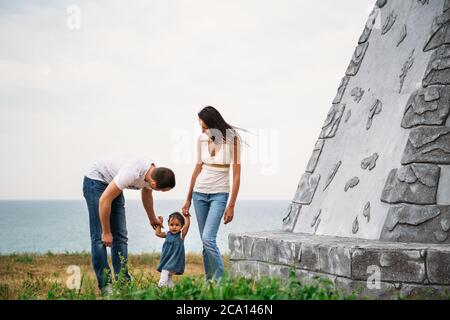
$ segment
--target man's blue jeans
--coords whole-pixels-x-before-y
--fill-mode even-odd
[[[91,242],[91,247],[92,263],[100,289],[112,282],[111,275],[111,271],[107,259],[107,249],[103,244],[101,239],[102,231],[99,216],[99,199],[106,188],[107,184],[84,176],[83,187],[83,194],[86,201],[89,213],[89,219]],[[112,262],[116,279],[117,280],[121,270],[125,280],[128,280],[130,277],[127,270],[128,250],[128,243],[125,210],[125,200],[122,192],[117,198],[113,200],[111,207],[110,226],[113,239],[111,250]]]
[[[224,270],[223,260],[216,242],[217,234],[220,225],[225,211],[229,193],[221,193],[209,194],[194,192],[193,195],[193,200],[201,238],[203,245],[203,259],[206,277],[207,280],[213,279],[218,279],[223,276]]]

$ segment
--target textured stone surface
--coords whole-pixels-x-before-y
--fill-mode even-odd
[[[334,284],[342,295],[347,295],[354,294],[360,299],[381,299],[385,300],[402,298],[403,299],[448,299],[448,292],[450,292],[450,286],[446,285],[403,284],[396,282],[379,282],[378,287],[368,287],[367,281],[353,280],[345,277],[333,276],[328,274],[300,269],[296,269],[296,276],[303,285],[315,285],[319,279],[328,279]],[[263,277],[278,277],[284,281],[288,279],[291,269],[288,267],[280,265],[274,265],[263,262],[255,261],[240,261],[233,262],[230,268],[230,274],[232,277],[241,276],[248,278],[252,278],[259,279]]]
[[[367,170],[372,170],[376,167],[376,163],[379,157],[380,156],[376,153],[373,154],[373,155],[369,157],[362,160],[361,164],[361,168],[364,170],[369,169]]]
[[[403,41],[404,41],[407,36],[407,27],[408,26],[404,25],[401,31],[397,40],[396,48],[397,46],[398,48]]]
[[[360,181],[358,177],[353,177],[353,178],[349,180],[346,184],[344,188],[345,193],[346,192],[351,188],[352,188],[356,187],[359,183]]]
[[[301,244],[295,243],[297,242],[284,241],[281,241],[277,242],[278,246],[277,250],[278,252],[278,264],[287,265],[295,265],[298,261],[300,257],[301,251]]]
[[[397,206],[392,206],[389,210],[387,218],[380,237],[381,240],[390,241],[408,242],[429,243],[450,243],[448,236],[449,232],[445,227],[446,220],[450,219],[450,206],[428,206],[406,205],[399,205]]]
[[[378,8],[382,8],[386,5],[387,1],[388,0],[378,0],[376,1],[376,5]]]
[[[421,125],[433,126],[444,125],[449,115],[450,107],[450,86],[431,86],[425,89],[419,89],[412,94],[406,106],[404,116],[401,124],[403,128],[412,128]]]
[[[450,250],[444,251],[437,251],[431,250],[427,252],[426,262],[427,266],[428,280],[433,284],[450,284]]]
[[[316,167],[320,157],[325,141],[326,140],[320,139],[316,142],[316,143],[311,157],[308,163],[307,167],[306,172],[313,173]]]
[[[449,28],[450,24],[450,11],[445,11],[442,15],[436,17],[433,23],[431,33],[428,39],[424,48],[424,51],[429,51],[437,48],[445,44],[450,44],[450,32]]]
[[[397,18],[397,13],[396,15],[394,11],[391,11],[384,21],[382,28],[382,35],[384,35],[389,32],[395,23]]]
[[[386,182],[381,198],[383,202],[394,204],[402,203],[419,204],[436,204],[437,187],[439,182],[440,172],[439,166],[428,164],[412,164],[391,171]]]
[[[351,61],[347,69],[346,74],[348,76],[355,76],[358,72],[364,58],[364,56],[366,52],[369,45],[369,42],[365,42],[363,43],[358,45],[355,50],[352,57]]]
[[[435,50],[431,58],[427,68],[425,74],[423,81],[423,86],[426,87],[432,85],[443,85],[450,84],[450,45],[444,45]]]
[[[425,264],[425,260],[421,256],[419,251],[406,251],[372,250],[368,249],[366,250],[358,249],[353,252],[351,269],[352,271],[352,278],[358,280],[367,280],[368,276],[367,269],[371,266],[378,266],[381,270],[380,275],[382,281],[410,282],[423,283],[426,277]]]
[[[419,127],[414,129],[410,130],[409,138],[402,157],[402,164],[407,164],[415,162],[426,163],[446,164],[450,164],[450,127]]]
[[[327,116],[327,118],[322,129],[320,136],[321,139],[333,138],[335,135],[337,131],[343,114],[345,110],[345,104],[338,104],[340,105],[333,104],[333,105]]]
[[[307,205],[311,203],[315,193],[317,187],[320,180],[320,174],[315,174],[305,173],[302,177],[299,183],[297,191],[295,196],[293,202],[301,204]]]
[[[297,267],[302,269],[316,271],[320,270],[319,259],[319,247],[316,245],[308,243],[302,243],[301,245],[301,249],[297,263]]]
[[[345,92],[351,77],[347,76],[343,77],[339,86],[338,89],[337,93],[332,103],[334,104],[338,104],[341,103],[342,99],[343,96]]]
[[[230,251],[230,259],[238,260],[239,259],[244,259],[244,249],[243,238],[238,236],[234,234],[230,234],[228,238],[229,247]]]
[[[395,297],[399,290],[403,290],[406,297],[411,292],[417,293],[424,290],[439,290],[450,282],[450,247],[446,245],[384,242],[370,240],[288,233],[276,231],[230,235],[230,259],[231,265],[230,272],[234,275],[241,275],[258,278],[264,275],[272,277],[279,276],[283,279],[288,278],[290,268],[297,268],[297,276],[303,280],[311,281],[316,277],[326,277],[343,289],[355,289],[356,285],[366,284],[366,294],[374,290],[378,297]],[[368,289],[367,280],[372,278],[374,270],[379,270],[380,288],[376,289]],[[241,245],[235,246],[237,242],[246,244],[243,251]],[[395,288],[395,292],[386,292],[388,288]],[[241,260],[243,252],[245,256]]]
[[[371,127],[373,122],[373,119],[374,117],[382,112],[383,105],[381,101],[377,99],[376,99],[374,103],[371,107],[369,111],[368,119],[367,121],[366,128],[368,131]]]
[[[352,233],[354,234],[358,233],[359,229],[359,224],[358,217],[356,217],[352,224]]]
[[[367,202],[365,206],[364,205],[363,216],[366,218],[367,222],[371,222],[370,221],[371,205],[370,202]]]
[[[319,210],[315,216],[313,218],[310,227],[311,225],[311,228],[315,227],[321,214],[321,210]]]
[[[342,295],[356,294],[358,298],[381,299],[383,300],[394,299],[398,296],[399,290],[395,288],[394,283],[380,282],[376,284],[380,287],[375,287],[375,283],[369,288],[367,281],[357,281],[342,277],[337,277],[335,281],[336,286]]]
[[[291,203],[288,208],[287,210],[287,214],[283,220],[283,230],[292,232],[297,222],[300,213],[301,207],[301,205],[296,203]]]
[[[319,246],[319,253],[320,257],[319,261],[320,265],[320,271],[323,272],[334,275],[350,277],[351,275],[351,253],[349,248],[344,246],[333,246],[328,245],[324,246]]]
[[[379,10],[373,10],[369,16],[362,34],[361,35],[358,41],[358,44],[361,44],[366,42],[369,38],[373,28],[376,22],[379,12]]]
[[[409,71],[413,65],[414,63],[414,56],[415,50],[412,50],[408,58],[401,68],[401,72],[399,76],[400,80],[400,84],[399,93],[401,93],[403,88],[406,77],[408,75]]]
[[[359,103],[361,100],[365,92],[363,89],[359,87],[354,87],[351,92],[351,96],[353,97],[355,102]]]
[[[331,183],[336,175],[339,169],[342,164],[342,161],[340,161],[336,163],[336,164],[332,169],[328,176],[324,186],[323,191],[325,191]]]

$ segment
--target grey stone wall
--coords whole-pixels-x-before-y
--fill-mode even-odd
[[[377,2],[367,21],[325,121],[305,172],[302,176],[283,223],[283,230],[312,234],[396,241],[412,241],[432,243],[450,243],[448,213],[446,205],[450,205],[450,180],[440,176],[450,177],[450,124],[448,127],[450,108],[450,13],[448,0],[421,1],[417,0],[390,0]],[[426,219],[417,219],[417,215],[434,209],[437,214]]]
[[[396,298],[400,295],[405,298],[416,297],[438,298],[450,293],[450,246],[438,244],[410,244],[395,242],[382,242],[375,240],[357,240],[350,238],[335,237],[283,232],[262,232],[243,235],[233,234],[229,236],[230,258],[232,262],[231,274],[259,278],[265,276],[280,276],[286,279],[293,269],[302,283],[310,283],[317,277],[330,279],[344,293],[350,293],[358,289],[360,296],[376,298]],[[375,286],[367,285],[373,275],[374,267],[379,273],[379,284]]]

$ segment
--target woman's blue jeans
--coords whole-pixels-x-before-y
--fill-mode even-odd
[[[214,279],[218,279],[223,276],[224,270],[223,260],[216,242],[217,233],[223,217],[228,199],[229,193],[221,193],[209,194],[194,192],[193,195],[193,201],[199,228],[200,235],[203,245],[203,259],[206,277],[207,280]]]
[[[111,275],[111,271],[107,259],[107,250],[101,239],[102,231],[99,216],[99,199],[106,188],[107,184],[103,182],[84,177],[83,186],[83,194],[86,201],[89,213],[89,220],[91,243],[91,247],[92,263],[100,289],[112,282]],[[111,207],[110,224],[111,232],[113,237],[113,241],[111,251],[112,262],[116,280],[118,280],[118,275],[122,272],[125,281],[130,279],[126,265],[128,258],[128,243],[126,222],[125,209],[125,200],[122,192],[117,198],[113,200]]]

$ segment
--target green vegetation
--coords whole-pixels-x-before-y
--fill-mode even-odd
[[[276,278],[264,278],[257,280],[240,277],[224,277],[218,282],[206,282],[203,273],[203,262],[201,254],[187,254],[185,274],[174,278],[175,286],[171,288],[158,288],[159,273],[155,270],[160,258],[160,253],[129,255],[129,267],[133,280],[129,282],[121,281],[121,276],[113,287],[113,294],[107,299],[138,299],[161,300],[169,299],[198,300],[206,299],[211,300],[234,299],[275,300],[290,300],[353,299],[357,296],[344,296],[339,293],[330,280],[316,279],[312,284],[304,284],[300,282],[293,271],[289,279],[283,280]],[[0,300],[11,299],[70,299],[83,300],[106,299],[100,295],[91,265],[91,256],[87,252],[58,254],[48,252],[44,254],[13,254],[0,256]],[[81,285],[79,290],[72,290],[68,288],[66,283],[70,275],[66,269],[72,265],[80,266],[81,276]],[[224,256],[225,269],[229,269],[229,256]]]
[[[278,278],[263,278],[258,281],[241,277],[232,278],[225,276],[219,282],[211,281],[206,282],[202,276],[185,276],[172,288],[157,288],[157,279],[142,274],[134,275],[132,281],[124,283],[120,279],[113,285],[113,293],[106,299],[131,300],[323,300],[356,299],[355,295],[347,296],[341,296],[329,279],[316,279],[313,285],[302,285],[298,280],[294,271],[288,280],[283,281]],[[46,299],[71,299],[82,300],[103,299],[97,293],[96,284],[91,280],[88,285],[84,284],[82,290],[70,290],[66,286],[53,282],[46,295]],[[33,292],[38,291],[39,281],[25,281],[20,299],[35,299]]]

